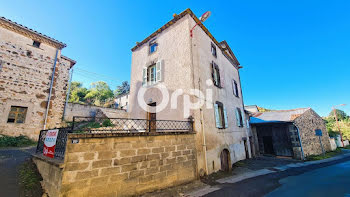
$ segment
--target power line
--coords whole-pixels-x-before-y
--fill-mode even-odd
[[[96,76],[96,75],[102,77],[106,78],[107,80],[107,78],[114,81],[122,82],[125,80],[121,80],[111,76],[103,75],[105,74],[100,74],[95,72],[89,71],[83,69],[77,68],[74,69],[79,71],[79,72],[88,74]]]

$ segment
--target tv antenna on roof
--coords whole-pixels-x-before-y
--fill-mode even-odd
[[[211,11],[208,11],[206,12],[199,18],[200,22],[196,23],[196,24],[190,31],[190,36],[193,37],[193,31],[196,26],[200,23],[203,22],[208,19],[211,14]]]

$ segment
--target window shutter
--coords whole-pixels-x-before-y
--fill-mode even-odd
[[[237,126],[240,127],[241,125],[239,115],[240,115],[238,110],[236,107],[235,111],[236,119]]]
[[[216,85],[217,84],[216,81],[214,71],[215,73],[215,65],[213,61],[211,64],[211,73],[214,85],[215,84]]]
[[[156,64],[156,82],[158,82],[162,81],[163,76],[162,75],[162,71],[164,62],[163,60],[159,60]]]
[[[226,109],[225,107],[223,108],[224,112],[224,118],[225,124],[225,128],[228,128],[228,121]]]
[[[142,86],[146,86],[147,84],[147,67],[144,67],[143,70],[143,79]]]
[[[245,124],[245,117],[244,110],[242,110],[242,125],[244,128]]]
[[[219,113],[218,104],[214,104],[214,110],[215,114],[216,126],[218,128],[222,128],[222,125],[219,117]]]

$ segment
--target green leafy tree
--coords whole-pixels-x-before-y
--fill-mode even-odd
[[[82,87],[82,84],[83,83],[74,81],[74,82],[71,83],[71,88],[70,93],[69,102],[78,103],[82,103],[86,101],[85,96],[86,96],[88,92],[87,88]]]
[[[130,90],[130,86],[128,82],[129,81],[125,81],[121,83],[123,84],[119,86],[117,86],[117,88],[114,93],[115,95],[116,96],[124,94],[129,92]]]
[[[98,81],[91,84],[91,87],[85,97],[85,99],[95,104],[96,105],[101,105],[101,103],[103,103],[108,99],[110,99],[114,97],[113,91],[110,88],[107,83],[102,81]]]
[[[336,113],[338,120],[343,120],[348,118],[348,116],[344,111],[337,109],[336,108]],[[335,118],[333,109],[329,114],[329,117],[331,117]]]

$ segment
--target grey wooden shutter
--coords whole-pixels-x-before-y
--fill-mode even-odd
[[[147,84],[147,67],[144,67],[143,70],[143,77],[142,86],[146,86]]]
[[[162,81],[163,75],[162,77],[163,63],[164,61],[163,60],[159,60],[156,64],[156,82],[158,82]]]
[[[223,108],[224,114],[225,128],[228,128],[228,119],[226,109],[225,107]]]
[[[215,69],[215,65],[213,61],[211,64],[211,71],[213,82],[216,86],[217,83],[216,82],[215,73],[214,75]]]
[[[220,87],[224,87],[224,73],[223,69],[219,69],[219,75],[220,83]]]
[[[239,118],[240,114],[237,107],[236,109],[235,109],[236,122],[238,127],[240,127],[241,126],[240,117]]]
[[[219,114],[218,104],[214,104],[214,112],[216,124],[217,129],[218,128],[222,128],[222,125]]]

